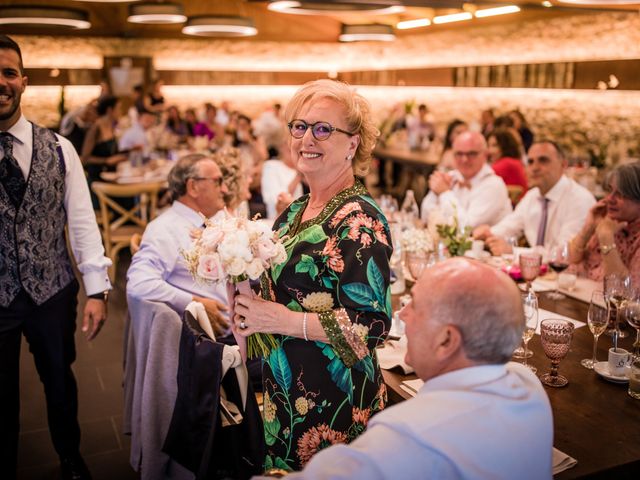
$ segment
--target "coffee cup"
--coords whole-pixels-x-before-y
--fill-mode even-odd
[[[577,279],[576,273],[565,272],[561,272],[558,277],[558,284],[559,288],[566,290],[572,290],[575,286]]]
[[[473,240],[471,250],[474,256],[474,257],[479,258],[482,256],[482,252],[484,251],[484,241],[480,240]]]
[[[608,363],[609,371],[610,375],[617,376],[623,376],[625,373],[625,368],[629,363],[631,358],[631,354],[627,350],[620,348],[610,348],[608,352]]]

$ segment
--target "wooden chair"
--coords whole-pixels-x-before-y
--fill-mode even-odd
[[[149,221],[155,217],[157,208],[158,192],[163,186],[163,182],[153,183],[144,183],[124,185],[100,182],[93,182],[91,187],[98,198],[100,206],[101,230],[106,253],[113,263],[109,273],[113,281],[115,278],[117,261],[120,250],[131,245],[132,237],[136,234],[141,235]],[[132,208],[128,209],[122,206],[116,199],[129,198],[137,200]]]
[[[509,185],[507,186],[508,192],[508,194],[513,207],[515,207],[521,198],[524,191],[523,187],[520,185]]]

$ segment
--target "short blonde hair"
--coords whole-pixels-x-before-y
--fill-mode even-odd
[[[247,177],[246,169],[244,165],[238,149],[230,147],[226,147],[216,151],[212,158],[220,169],[223,177],[223,181],[228,191],[224,196],[225,205],[230,208],[234,208],[245,199],[240,197],[242,190],[246,187]]]
[[[285,112],[285,118],[287,123],[295,119],[304,105],[315,99],[329,98],[343,106],[346,111],[347,129],[361,138],[352,162],[353,172],[358,176],[367,175],[371,161],[371,155],[376,143],[376,140],[380,133],[374,124],[371,115],[371,108],[369,102],[345,82],[326,79],[322,79],[306,83],[297,91],[287,105]]]

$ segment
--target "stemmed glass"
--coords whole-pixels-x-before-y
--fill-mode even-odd
[[[620,329],[620,325],[618,315],[629,292],[630,281],[630,277],[618,274],[609,274],[604,277],[604,291],[607,302],[616,308],[610,312],[614,315],[613,322],[613,328],[607,331],[607,334],[613,335],[614,348],[617,348],[617,343],[619,338],[624,338],[628,336],[627,332]]]
[[[532,288],[531,282],[536,279],[539,273],[542,261],[542,254],[530,252],[528,253],[521,253],[519,256],[519,264],[522,278],[526,281],[528,291]]]
[[[537,368],[527,363],[527,358],[533,355],[533,352],[527,348],[528,343],[535,333],[538,323],[538,301],[536,295],[531,291],[530,291],[523,295],[522,294],[522,299],[525,321],[525,327],[522,334],[523,346],[524,344],[523,353],[523,364],[529,368],[536,374]]]
[[[559,362],[568,354],[574,328],[574,324],[566,320],[556,319],[546,319],[541,322],[541,341],[543,349],[546,355],[551,361],[551,371],[542,375],[540,379],[543,384],[552,387],[562,387],[568,384],[567,378],[558,374]]]
[[[549,266],[556,272],[557,276],[569,266],[569,245],[567,241],[558,245],[552,246],[549,251]],[[560,293],[559,288],[559,280],[557,280],[555,291],[548,293],[547,296],[553,300],[560,300],[566,298],[564,294]]]
[[[395,219],[396,213],[399,209],[397,200],[392,196],[388,194],[382,194],[379,199],[379,205],[383,213],[389,222],[393,222]]]
[[[584,359],[580,362],[582,366],[588,369],[593,369],[595,364],[597,363],[596,355],[597,351],[597,344],[599,336],[606,330],[609,320],[609,309],[602,291],[594,291],[592,294],[587,317],[589,328],[594,337],[593,354],[591,359]]]
[[[416,251],[412,252],[407,252],[406,256],[406,260],[409,272],[413,280],[417,282],[427,266],[428,266],[430,261],[431,253],[426,251]]]
[[[505,265],[506,271],[509,275],[510,274],[515,256],[515,249],[518,245],[518,238],[514,236],[510,236],[505,239],[507,244],[510,248],[511,252],[502,254],[501,257]]]
[[[637,292],[628,299],[623,310],[624,315],[627,322],[631,326],[636,330],[636,340],[633,345],[633,353],[636,358],[640,358],[640,292]]]

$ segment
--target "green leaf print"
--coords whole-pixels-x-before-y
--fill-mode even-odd
[[[380,305],[381,310],[385,304],[385,284],[384,279],[378,267],[373,258],[370,258],[367,265],[367,279],[369,283],[373,290],[374,294]]]
[[[316,244],[320,243],[324,241],[328,238],[323,229],[321,225],[316,224],[309,227],[304,230],[298,234],[298,242],[306,242],[312,244]]]
[[[267,455],[265,459],[264,466],[264,470],[267,471],[273,468],[273,460],[271,456]]]
[[[281,346],[271,351],[271,352],[267,360],[277,382],[282,389],[286,392],[288,392],[291,386],[292,376],[290,367],[285,353]]]
[[[295,269],[295,273],[309,273],[310,277],[315,280],[319,272],[319,270],[311,256],[302,253],[300,262],[296,264]]]
[[[392,316],[392,298],[391,291],[390,287],[387,287],[386,294],[385,308],[385,312],[390,319]]]
[[[276,457],[274,466],[277,468],[279,468],[288,471],[292,471],[292,469],[288,464],[279,457]]]
[[[358,362],[354,364],[354,368],[362,372],[364,372],[367,378],[370,382],[374,382],[375,369],[374,368],[372,356],[370,354]]]
[[[289,310],[297,312],[303,312],[303,308],[301,306],[296,300],[292,299],[286,306]]]
[[[265,443],[269,446],[274,445],[277,439],[281,424],[276,416],[272,422],[264,422],[265,439]]]
[[[382,311],[384,305],[379,302],[373,290],[369,285],[358,282],[343,285],[342,289],[349,298],[361,306],[358,310],[367,311]]]
[[[302,206],[304,202],[300,201],[295,201],[290,207],[290,209],[287,215],[287,218],[286,223],[290,225],[293,221],[296,215],[302,207]],[[281,224],[284,225],[286,224]]]
[[[334,352],[332,347],[330,344],[326,344],[323,348],[322,353],[331,360],[327,368],[333,381],[343,392],[347,394],[350,405],[353,404],[353,383],[351,371]]]
[[[368,203],[375,208],[376,211],[382,213],[382,212],[379,206],[371,197],[365,196],[360,196],[359,198],[364,201]]]
[[[325,276],[323,276],[321,277],[323,285],[328,289],[332,289],[333,287],[331,277]]]

